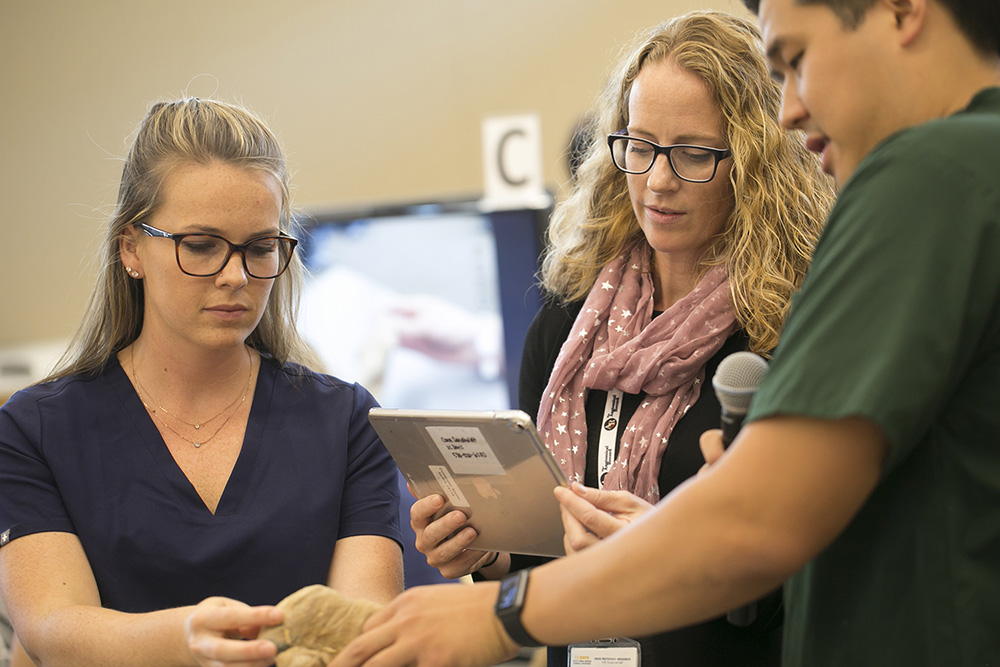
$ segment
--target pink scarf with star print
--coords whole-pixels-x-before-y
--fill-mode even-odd
[[[537,422],[539,432],[569,480],[582,482],[586,464],[587,434],[585,403],[587,389],[616,390],[631,394],[646,393],[646,397],[628,423],[620,443],[618,456],[604,481],[603,489],[626,489],[654,504],[660,497],[658,482],[660,463],[674,425],[698,399],[705,377],[704,364],[718,351],[737,326],[730,299],[726,267],[712,266],[692,291],[654,319],[653,279],[650,272],[651,250],[645,243],[640,243],[605,266],[586,299],[570,333],[560,351],[540,405]]]

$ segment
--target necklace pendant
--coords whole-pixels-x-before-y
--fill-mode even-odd
[[[195,448],[199,448],[201,447],[201,443],[195,442],[193,444]]]
[[[194,427],[196,429],[200,429],[200,424],[195,424]]]

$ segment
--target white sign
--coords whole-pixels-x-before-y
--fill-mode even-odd
[[[540,118],[536,113],[510,116],[484,118],[482,129],[484,172],[484,193],[483,208],[487,210],[500,210],[520,208],[543,208],[549,205],[551,197],[545,192],[543,179]]]

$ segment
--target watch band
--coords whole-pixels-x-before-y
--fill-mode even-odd
[[[543,645],[531,636],[522,625],[521,615],[527,589],[530,572],[530,568],[506,575],[501,579],[499,592],[495,607],[495,613],[502,623],[507,634],[518,644],[523,647],[538,647]]]

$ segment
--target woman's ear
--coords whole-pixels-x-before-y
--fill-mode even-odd
[[[142,277],[142,263],[137,251],[138,241],[135,229],[132,225],[127,225],[121,232],[118,238],[119,253],[124,269],[130,277],[137,279]]]

